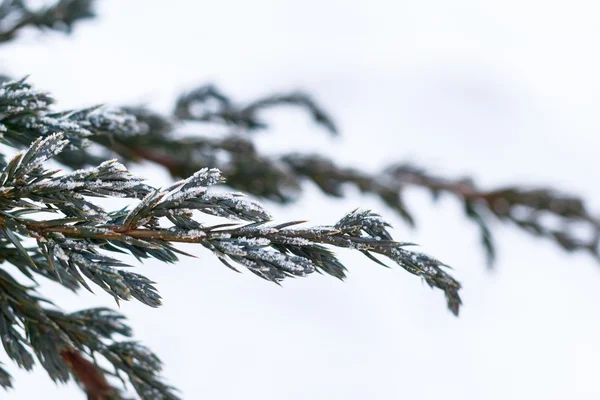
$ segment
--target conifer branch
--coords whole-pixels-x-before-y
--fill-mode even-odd
[[[330,116],[306,93],[296,92],[285,94],[276,94],[262,98],[244,105],[236,105],[229,98],[213,85],[207,85],[195,89],[180,96],[175,106],[174,117],[180,120],[223,123],[250,131],[267,128],[268,124],[259,118],[258,113],[265,109],[284,106],[294,106],[306,110],[314,121],[325,128],[333,135],[338,134],[338,130]]]
[[[302,190],[302,180],[309,179],[325,193],[335,197],[344,197],[344,185],[353,184],[364,193],[374,194],[395,211],[411,226],[415,225],[413,213],[407,206],[404,197],[407,189],[413,187],[429,190],[435,200],[445,193],[453,196],[462,202],[466,217],[474,222],[479,228],[489,264],[493,262],[495,254],[491,225],[496,220],[510,223],[527,233],[551,240],[566,251],[585,251],[599,259],[600,224],[597,217],[586,207],[584,201],[576,196],[565,194],[550,188],[543,188],[513,186],[489,190],[480,189],[471,179],[451,179],[436,177],[422,168],[407,164],[396,164],[385,167],[379,173],[371,174],[353,168],[343,167],[320,155],[296,154],[269,156],[260,153],[248,136],[238,134],[221,137],[190,136],[181,138],[174,135],[182,119],[204,121],[206,113],[195,107],[197,100],[205,109],[210,99],[217,98],[220,104],[233,109],[261,109],[253,106],[232,107],[233,102],[214,87],[202,87],[179,98],[173,117],[165,117],[144,108],[135,107],[123,108],[128,114],[94,108],[77,112],[54,114],[63,125],[75,121],[86,129],[80,132],[67,132],[71,141],[78,142],[74,148],[59,155],[59,161],[76,169],[118,154],[124,161],[135,162],[149,160],[167,168],[174,177],[185,177],[204,167],[216,167],[222,171],[229,187],[279,202],[288,203],[294,200]],[[100,145],[107,150],[103,157],[79,150],[83,137]],[[26,134],[12,136],[10,129],[6,138],[16,141],[15,145],[30,145],[32,138]],[[36,126],[49,133],[58,130],[37,119]],[[41,102],[46,106],[52,99],[41,98]],[[274,104],[270,101],[259,100],[257,104]],[[582,225],[588,233],[578,233]],[[29,123],[17,117],[18,124]],[[28,86],[23,80],[16,87]],[[263,120],[259,125],[263,128],[267,126]],[[266,99],[277,99],[277,95]]]
[[[235,271],[238,264],[260,277],[278,284],[286,278],[307,276],[315,271],[343,279],[347,270],[329,247],[359,250],[372,261],[385,265],[377,256],[387,258],[445,294],[448,308],[457,316],[461,302],[459,295],[460,284],[445,271],[445,264],[423,254],[406,250],[409,243],[395,242],[386,228],[390,226],[378,215],[369,211],[353,211],[331,226],[299,228],[300,221],[275,224],[267,210],[238,193],[213,193],[209,187],[225,182],[220,170],[203,168],[163,189],[154,188],[131,174],[116,160],[105,161],[94,167],[65,172],[45,167],[52,159],[67,165],[78,160],[64,155],[79,151],[88,164],[92,160],[85,147],[89,141],[104,137],[137,137],[145,126],[130,115],[96,107],[59,113],[50,111],[51,97],[44,93],[33,90],[25,80],[4,82],[0,90],[0,129],[4,143],[17,148],[27,145],[27,149],[2,162],[0,175],[0,261],[12,264],[36,285],[38,275],[51,279],[71,290],[101,288],[118,302],[135,299],[151,307],[159,307],[162,301],[153,281],[125,268],[131,266],[108,254],[128,253],[140,260],[151,257],[168,263],[177,261],[179,255],[189,255],[175,248],[175,243],[196,243],[209,250],[224,264]],[[91,399],[122,399],[122,394],[109,380],[115,377],[129,383],[142,399],[177,399],[176,392],[159,377],[161,366],[157,357],[135,342],[117,340],[116,335],[131,337],[131,330],[122,321],[123,317],[103,308],[65,314],[37,294],[32,287],[21,285],[0,267],[0,336],[8,356],[22,368],[32,369],[36,358],[53,380],[60,382],[75,378]],[[124,197],[137,205],[117,210],[106,210],[92,200],[99,197]],[[208,227],[198,221],[198,213],[227,218],[234,221]],[[113,366],[114,372],[103,369],[95,358],[101,357]],[[1,369],[0,384],[10,387],[10,377]]]
[[[35,238],[42,253],[48,256],[48,265],[59,264],[85,287],[89,288],[73,264],[86,276],[118,299],[128,299],[131,295],[152,306],[158,306],[161,302],[151,282],[141,276],[113,269],[125,265],[113,258],[97,253],[95,247],[122,247],[139,257],[153,256],[168,261],[177,260],[170,242],[199,243],[212,250],[221,260],[238,262],[265,279],[278,282],[289,276],[304,276],[321,267],[317,261],[324,258],[323,248],[312,249],[318,243],[359,250],[372,258],[371,252],[386,256],[410,272],[423,277],[430,286],[441,288],[447,295],[449,308],[457,315],[460,302],[457,292],[460,285],[446,274],[438,261],[403,249],[407,244],[394,242],[385,227],[390,226],[375,213],[355,211],[347,215],[334,226],[291,230],[289,223],[279,227],[266,225],[272,218],[260,205],[245,200],[241,194],[210,194],[207,188],[224,181],[219,171],[204,169],[160,191],[142,183],[113,159],[97,167],[56,177],[56,171],[45,170],[40,166],[51,157],[60,153],[68,143],[62,134],[54,134],[34,142],[27,152],[20,153],[11,160],[1,174],[0,201],[27,210],[42,208],[36,202],[45,203],[48,212],[62,212],[66,217],[41,221],[28,219],[10,212],[2,212],[0,216],[0,232],[26,257],[27,251],[21,244],[18,235]],[[83,195],[97,197],[116,196],[143,199],[134,209],[108,212],[85,199]],[[205,228],[191,217],[193,211],[251,222],[244,225],[232,227]],[[334,276],[344,278],[344,266],[330,253],[325,272],[332,271]],[[169,228],[160,227],[159,218],[166,218],[174,225]],[[69,239],[87,239],[93,242],[77,242]],[[301,252],[310,258],[293,255]],[[30,264],[35,267],[33,260],[29,257]]]
[[[75,23],[83,19],[93,18],[95,15],[92,10],[93,0],[60,0],[51,5],[34,9],[28,6],[26,0],[2,0],[0,3],[0,44],[13,40],[21,30],[28,27],[32,27],[38,29],[50,29],[64,31],[70,33]]]

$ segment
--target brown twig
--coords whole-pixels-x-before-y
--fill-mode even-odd
[[[88,400],[108,400],[110,395],[115,394],[115,390],[107,381],[103,373],[96,365],[85,358],[77,351],[72,349],[65,349],[60,352],[61,359],[71,368],[73,373],[81,384],[87,395]]]

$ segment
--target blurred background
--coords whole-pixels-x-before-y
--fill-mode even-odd
[[[555,187],[582,196],[600,213],[597,154],[600,143],[600,56],[597,50],[599,4],[595,2],[426,0],[417,2],[363,1],[133,1],[98,1],[98,18],[78,24],[73,36],[29,32],[0,51],[2,71],[17,77],[29,74],[31,83],[54,94],[60,109],[98,104],[143,104],[168,112],[178,93],[202,83],[215,82],[236,100],[249,100],[272,92],[301,89],[313,94],[338,122],[342,136],[334,139],[315,128],[303,112],[285,109],[267,112],[274,128],[257,136],[260,148],[273,154],[294,149],[321,152],[346,165],[373,172],[391,161],[411,161],[448,177],[472,176],[485,188],[521,183]],[[289,208],[263,201],[279,220],[309,219],[313,224],[335,223],[345,212],[360,206],[378,211],[394,225],[394,237],[421,244],[424,251],[454,266],[453,274],[462,284],[463,309],[458,319],[445,309],[443,297],[400,268],[384,269],[352,253],[339,251],[350,272],[345,283],[324,275],[286,281],[281,288],[248,274],[234,274],[203,249],[187,248],[200,258],[169,265],[151,260],[139,268],[158,284],[165,306],[154,310],[134,302],[121,304],[139,339],[155,350],[165,363],[165,377],[188,399],[484,399],[597,399],[600,393],[597,383],[600,325],[600,265],[585,254],[567,255],[555,246],[505,226],[494,226],[499,257],[494,269],[487,269],[476,227],[462,216],[461,204],[446,196],[434,205],[426,192],[409,191],[409,206],[416,211],[418,229],[413,230],[376,198],[362,196],[349,187],[346,200],[329,199],[307,182],[305,194]],[[41,368],[26,374],[0,355],[15,379],[15,389],[0,396],[12,399],[83,399],[76,385],[56,386]],[[71,295],[56,285],[46,285],[43,293],[67,310],[115,304],[105,293]],[[133,166],[134,173],[148,177],[152,185],[163,186],[171,179],[165,171],[149,164]]]

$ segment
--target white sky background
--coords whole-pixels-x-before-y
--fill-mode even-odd
[[[600,212],[597,165],[600,125],[600,73],[598,3],[578,1],[442,1],[394,2],[382,0],[360,1],[115,1],[100,2],[99,19],[78,25],[73,37],[31,34],[0,50],[1,69],[15,76],[30,74],[32,83],[53,93],[63,108],[97,104],[146,103],[166,111],[178,92],[211,80],[240,101],[284,89],[304,89],[314,94],[338,121],[344,137],[332,140],[298,111],[269,112],[275,127],[259,139],[264,151],[323,150],[340,162],[373,170],[395,160],[411,160],[447,176],[471,175],[487,188],[513,183],[550,185],[583,195]],[[398,268],[385,270],[360,255],[341,254],[350,271],[346,282],[318,275],[286,282],[282,289],[248,274],[234,274],[201,248],[192,250],[201,258],[172,266],[150,261],[138,270],[155,280],[166,304],[157,311],[131,302],[121,306],[139,337],[163,358],[167,380],[182,390],[184,399],[528,399],[599,398],[597,379],[600,349],[600,266],[585,254],[568,256],[554,246],[498,224],[493,227],[500,256],[495,271],[487,271],[476,228],[462,216],[459,204],[446,196],[435,206],[426,193],[411,192],[410,205],[417,210],[418,230],[410,231],[395,214],[372,197],[361,197],[350,187],[346,201],[327,199],[308,183],[305,195],[289,209],[266,203],[280,221],[308,218],[316,224],[332,223],[357,205],[378,210],[396,226],[394,237],[423,244],[423,250],[454,266],[454,276],[461,280],[464,305],[458,320],[446,310],[442,292],[429,290],[419,279]],[[0,399],[83,399],[76,386],[55,386],[41,368],[29,374],[9,365],[17,387]],[[43,292],[68,310],[97,305],[115,305],[105,293],[71,296],[58,287],[47,285]],[[165,172],[148,165],[132,169],[159,186],[169,179]]]

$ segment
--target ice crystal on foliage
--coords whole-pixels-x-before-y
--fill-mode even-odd
[[[284,238],[281,242],[286,245],[301,246],[308,246],[312,244],[309,240],[304,238],[298,237],[293,237],[289,238]]]
[[[386,229],[391,226],[380,216],[368,210],[355,210],[348,214],[337,223],[335,227],[342,230],[350,232],[353,234],[358,234],[363,231],[370,236],[380,240],[382,239],[391,240],[391,237]]]
[[[57,118],[46,115],[44,115],[37,118],[33,118],[27,123],[27,127],[31,129],[36,130],[45,135],[46,134],[62,132],[68,132],[75,133],[81,136],[87,136],[91,134],[89,130],[84,128],[82,125],[67,118]]]
[[[178,204],[186,200],[198,197],[206,193],[208,187],[216,184],[222,181],[223,179],[219,170],[205,168],[198,171],[188,178],[174,183],[164,191],[171,192],[167,198],[162,202]]]
[[[108,132],[113,135],[131,135],[139,133],[140,128],[135,117],[129,114],[127,114],[121,111],[116,111],[101,109],[90,114],[87,119],[87,123],[96,131],[104,132]]]
[[[29,186],[29,190],[35,191],[62,190],[68,190],[90,196],[94,196],[103,197],[107,196],[120,197],[129,197],[140,198],[146,195],[152,188],[142,183],[143,180],[130,174],[124,166],[116,160],[110,160],[104,162],[97,167],[77,170],[71,173],[43,181],[37,182]],[[93,207],[86,205],[87,208],[93,211]]]
[[[0,84],[0,114],[3,118],[27,111],[29,112],[45,110],[50,103],[52,103],[52,98],[46,93],[33,89],[23,78],[22,80],[10,81],[4,82]]]
[[[63,134],[53,134],[43,139],[39,138],[33,143],[27,152],[20,153],[12,160],[20,163],[16,169],[13,178],[16,179],[20,179],[42,166],[44,162],[61,152],[69,142],[63,139]]]
[[[213,207],[209,206],[200,208],[202,212],[213,215],[226,217],[234,219],[239,219],[251,221],[268,221],[273,217],[258,204],[245,199],[243,194],[237,193],[230,193],[226,194],[208,194],[202,197],[202,201],[208,205],[216,204],[220,207]]]

